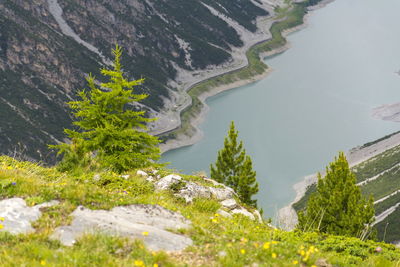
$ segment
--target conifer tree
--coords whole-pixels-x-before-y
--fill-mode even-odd
[[[58,149],[63,158],[60,165],[67,168],[91,165],[110,169],[119,173],[131,169],[149,166],[160,157],[160,152],[157,146],[159,142],[157,138],[146,133],[146,123],[153,120],[144,116],[146,112],[135,110],[130,104],[144,100],[148,95],[133,93],[134,87],[143,83],[144,79],[129,81],[124,78],[121,62],[122,50],[117,44],[113,52],[115,58],[113,69],[102,69],[101,73],[109,80],[97,87],[94,76],[89,75],[87,79],[89,90],[82,90],[78,94],[81,100],[73,101],[68,103],[76,120],[73,125],[78,126],[76,130],[66,129],[65,132],[71,140],[71,144],[65,143],[49,147]]]
[[[356,177],[350,170],[349,165],[343,152],[340,152],[338,158],[327,167],[326,171],[326,175],[323,179],[319,173],[318,178],[317,191],[313,193],[308,202],[305,211],[299,212],[299,221],[298,228],[305,231],[318,231],[330,234],[352,236],[359,237],[363,239],[368,237],[371,232],[371,225],[374,219],[374,210],[372,197],[367,201],[361,194],[360,188],[356,184]]]
[[[238,138],[238,131],[235,130],[234,122],[232,120],[228,134],[224,141],[224,146],[218,153],[218,157],[215,166],[210,165],[211,178],[232,188],[237,192],[242,202],[257,207],[257,201],[252,199],[252,196],[258,192],[258,184],[256,180],[256,173],[252,167],[252,161],[243,148],[243,143],[241,140],[238,144],[237,136]]]

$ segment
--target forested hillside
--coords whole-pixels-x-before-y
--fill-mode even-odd
[[[0,152],[7,154],[22,153],[30,158],[52,162],[45,144],[63,140],[62,129],[70,126],[71,121],[65,102],[74,98],[77,90],[84,88],[85,76],[89,73],[93,73],[98,77],[97,69],[109,62],[111,48],[118,42],[124,49],[124,65],[130,76],[134,78],[146,77],[146,83],[138,90],[150,94],[145,103],[147,109],[157,113],[163,106],[165,99],[171,98],[171,92],[178,88],[177,75],[180,70],[198,70],[232,61],[231,50],[244,44],[238,33],[227,21],[233,21],[250,32],[256,31],[256,17],[269,15],[259,4],[249,0],[221,1],[177,0],[164,1],[146,0],[90,1],[72,0],[36,0],[32,1],[12,0],[0,1],[0,113]]]

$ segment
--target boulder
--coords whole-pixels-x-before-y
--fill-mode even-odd
[[[221,204],[223,207],[229,210],[231,210],[237,207],[237,204],[235,200],[233,199],[229,199],[222,201]]]
[[[218,209],[216,213],[224,217],[229,218],[233,216],[229,213],[221,209]]]
[[[202,186],[192,182],[187,182],[186,184],[176,195],[185,199],[186,203],[188,203],[192,202],[194,198],[201,198],[199,197],[206,198],[210,198],[211,196],[210,188]]]
[[[5,231],[9,232],[13,234],[24,234],[34,232],[34,229],[31,225],[31,223],[39,219],[41,215],[40,208],[48,207],[56,205],[60,202],[56,201],[53,201],[30,207],[27,206],[25,201],[21,198],[13,198],[0,201],[0,217],[5,219],[0,222],[4,227],[0,231]]]
[[[166,176],[162,178],[156,183],[155,184],[155,188],[158,190],[165,190],[169,188],[170,186],[179,182],[182,180],[182,177],[178,175],[174,174],[172,174],[167,176]]]
[[[253,213],[259,222],[262,223],[263,221],[262,217],[259,211],[257,210],[256,209]]]
[[[214,197],[218,200],[222,201],[224,200],[233,198],[235,194],[231,188],[219,188],[211,187],[209,188],[212,195]]]
[[[248,217],[253,220],[255,219],[254,215],[244,208],[242,207],[240,208],[238,208],[231,211],[232,214],[241,214]]]
[[[145,172],[141,170],[138,170],[136,174],[139,176],[146,177],[144,178],[148,177],[148,174]]]
[[[182,250],[188,246],[192,245],[192,240],[187,237],[167,231],[168,228],[174,230],[188,228],[191,223],[180,214],[168,210],[158,205],[129,205],[131,206],[116,207],[109,211],[105,210],[91,210],[80,206],[71,214],[74,218],[71,225],[58,227],[51,237],[60,240],[62,244],[69,246],[73,245],[78,238],[86,233],[92,233],[99,232],[112,235],[123,236],[138,239],[142,239],[149,249],[155,250],[176,251]]]

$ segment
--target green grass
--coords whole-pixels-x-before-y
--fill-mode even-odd
[[[369,182],[361,187],[362,193],[366,196],[373,195],[374,199],[377,200],[390,194],[400,189],[400,166],[398,166],[380,176],[379,178]]]
[[[254,264],[261,266],[311,266],[318,261],[325,261],[338,266],[395,266],[400,262],[400,251],[392,245],[370,241],[364,242],[356,238],[322,235],[316,233],[288,232],[272,228],[266,224],[257,222],[240,215],[228,219],[215,213],[221,206],[217,200],[201,198],[196,199],[190,204],[175,196],[172,190],[156,192],[150,183],[130,172],[130,179],[126,180],[113,173],[101,172],[99,180],[93,180],[94,173],[60,173],[54,168],[45,168],[29,162],[20,162],[8,157],[1,156],[0,161],[0,199],[12,197],[22,197],[31,205],[55,199],[60,201],[59,205],[42,209],[42,217],[34,223],[35,233],[15,236],[0,231],[0,260],[3,266],[172,266],[250,266]],[[94,209],[109,209],[115,206],[137,204],[157,204],[170,210],[180,212],[183,216],[192,221],[192,228],[179,231],[193,239],[194,245],[179,253],[168,254],[161,252],[154,253],[146,249],[145,245],[138,241],[102,235],[89,235],[82,237],[74,247],[64,247],[58,242],[48,238],[57,226],[70,224],[71,220],[70,214],[79,204]],[[209,185],[200,176],[183,176],[185,180]],[[170,170],[164,169],[159,171],[161,176],[171,174]],[[379,254],[374,251],[378,246],[384,249]]]
[[[381,222],[375,226],[378,231],[378,240],[389,242],[399,241],[400,231],[399,223],[400,219],[400,210],[399,206],[396,210]]]
[[[357,182],[360,182],[372,177],[382,172],[391,168],[400,162],[400,146],[396,146],[356,166],[352,169],[355,173],[357,178]]]
[[[381,202],[376,204],[375,207],[375,214],[378,215],[384,211],[397,204],[398,203],[400,203],[400,193],[398,193]]]

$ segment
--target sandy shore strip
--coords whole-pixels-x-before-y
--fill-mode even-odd
[[[253,78],[237,81],[232,83],[219,86],[201,94],[198,98],[203,103],[203,108],[190,122],[192,126],[195,130],[195,134],[189,135],[182,134],[173,139],[169,140],[165,143],[160,145],[162,153],[182,147],[192,145],[200,141],[203,137],[203,132],[199,129],[199,125],[204,121],[209,110],[209,107],[206,103],[207,98],[211,97],[228,90],[233,89],[253,83],[263,79],[274,69],[268,67],[264,73],[251,77]],[[335,0],[325,0],[314,6],[309,8],[309,12],[305,15],[303,24],[286,30],[282,32],[282,36],[285,38],[292,33],[307,27],[308,23],[308,18],[312,13],[313,11],[324,7]],[[256,42],[242,51],[243,55],[246,55],[246,52],[254,46],[260,43],[269,41],[271,36],[269,30],[273,23],[280,21],[273,17],[268,19],[265,25],[268,25],[268,31],[266,34],[268,38]],[[291,43],[288,40],[285,45],[265,53],[259,55],[261,59],[282,53],[291,47]],[[237,68],[235,69],[228,69],[223,73],[210,77],[205,78],[204,80],[196,82],[186,89],[186,92],[188,90],[200,82],[213,78],[224,75],[231,72],[238,71],[248,66],[247,56],[246,61]],[[175,127],[162,132],[167,132],[180,126],[180,112],[191,105],[191,99],[184,104],[180,110],[178,118],[171,120],[175,126]],[[179,121],[178,126],[176,126],[176,121]],[[267,11],[271,12],[273,11],[269,10]]]
[[[352,167],[361,163],[383,152],[396,146],[400,145],[400,133],[397,133],[387,138],[372,144],[368,146],[362,146],[354,148],[347,152],[346,156],[350,166]],[[308,187],[312,184],[317,182],[317,173],[305,177],[301,182],[295,184],[293,187],[296,193],[295,199],[287,206],[279,210],[278,215],[278,225],[284,229],[289,230],[294,229],[297,223],[297,214],[292,205],[300,200],[304,195]],[[323,175],[323,172],[320,173]]]

